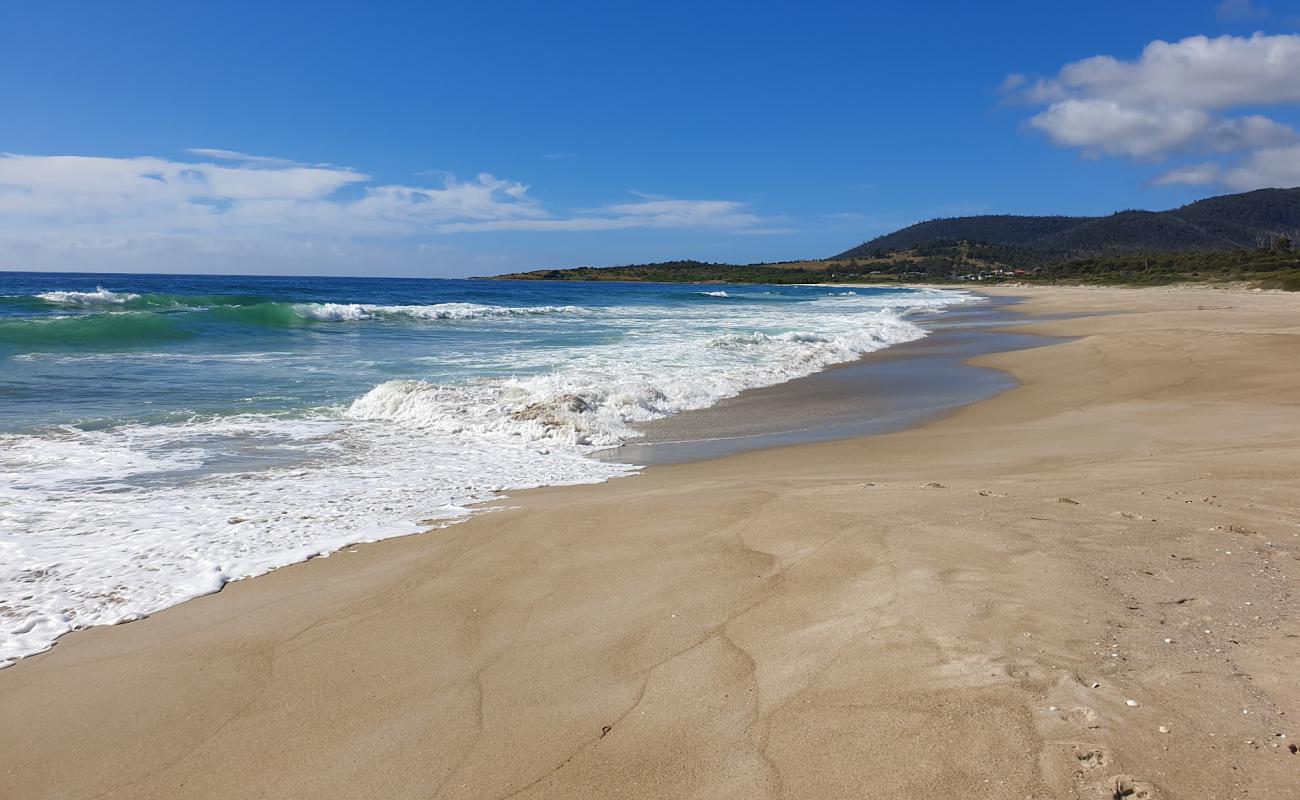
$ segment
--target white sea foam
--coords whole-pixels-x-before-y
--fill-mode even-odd
[[[475,505],[508,490],[532,486],[595,482],[632,472],[635,468],[584,457],[635,436],[637,423],[710,405],[748,389],[780,383],[925,334],[906,314],[913,309],[937,309],[964,298],[954,293],[926,292],[908,295],[825,297],[789,311],[784,304],[706,304],[672,309],[633,307],[586,310],[603,326],[626,333],[563,349],[523,347],[509,354],[510,369],[444,384],[413,380],[387,380],[338,408],[321,408],[299,417],[250,414],[89,431],[69,427],[0,438],[0,664],[44,650],[68,630],[135,619],[220,588],[224,583],[337,550],[351,543],[407,534],[462,519]],[[494,307],[460,303],[425,306],[319,306],[318,314],[360,314],[481,314]],[[270,469],[217,468],[214,459],[234,448],[248,454],[273,453]],[[574,306],[538,307],[508,313],[578,313]]]
[[[701,291],[695,293],[700,295],[718,298],[728,298],[731,296],[725,291],[720,290],[718,291]]]
[[[294,305],[294,311],[303,318],[325,321],[356,321],[387,317],[403,317],[425,320],[462,320],[497,317],[526,316],[563,313],[582,313],[585,309],[575,306],[547,306],[513,307],[494,306],[469,303],[446,303],[426,305],[382,305],[326,303],[304,303]]]
[[[94,292],[66,291],[53,291],[34,295],[48,302],[65,305],[82,306],[105,305],[120,305],[139,298],[139,294],[113,292],[98,286]]]
[[[154,485],[140,478],[194,465],[187,457],[169,460],[165,444],[153,444],[148,455],[120,440],[98,437],[45,450],[35,475],[0,489],[0,581],[7,606],[0,613],[0,664],[46,649],[58,636],[75,629],[132,620],[220,588],[225,583],[337,550],[349,544],[408,534],[462,517],[496,490],[534,485],[599,481],[628,471],[571,453],[523,448],[481,437],[407,437],[388,426],[352,424],[342,431],[336,421],[323,421],[320,431],[301,430],[295,439],[278,430],[276,445],[330,451],[330,456],[258,473],[213,474],[179,484]],[[172,432],[172,445],[201,440],[231,434],[215,421]],[[105,466],[114,478],[93,489],[82,480]],[[6,455],[5,474],[16,466]],[[0,450],[8,451],[12,442],[0,442]]]

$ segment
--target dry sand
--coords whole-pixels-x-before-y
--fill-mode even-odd
[[[68,635],[51,651],[0,673],[0,798],[614,798],[1056,798],[1060,797],[1297,798],[1300,787],[1300,622],[1296,595],[1300,539],[1300,296],[1203,289],[1024,289],[1027,310],[1120,312],[1043,322],[1035,329],[1078,339],[979,360],[1017,376],[1022,386],[918,428],[878,437],[761,451],[708,462],[661,467],[605,485],[524,492],[499,511],[441,531],[366,546],[237,584],[137,623]]]

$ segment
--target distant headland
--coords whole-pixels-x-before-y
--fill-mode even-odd
[[[919,223],[876,238],[825,259],[745,264],[712,263],[688,260],[621,266],[542,269],[493,277],[510,280],[775,283],[1016,281],[1136,284],[1148,285],[1181,282],[1254,282],[1266,288],[1300,290],[1300,188],[1267,189],[1210,198],[1167,211],[1126,210],[1102,217],[991,215],[945,218]]]

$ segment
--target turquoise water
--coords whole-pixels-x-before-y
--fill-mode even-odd
[[[952,292],[788,286],[720,286],[413,280],[0,273],[0,596],[0,663],[38,651],[68,630],[141,616],[245,577],[358,542],[409,533],[463,518],[475,504],[513,488],[603,480],[634,471],[630,465],[601,463],[586,454],[635,438],[637,423],[712,404],[750,388],[777,384],[925,334],[910,318],[965,299]]]

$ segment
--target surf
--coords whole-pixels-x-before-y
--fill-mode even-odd
[[[9,393],[0,411],[0,540],[8,550],[0,568],[0,594],[21,599],[0,616],[0,662],[42,651],[68,630],[138,618],[241,579],[361,542],[408,534],[466,518],[483,502],[524,487],[596,482],[634,473],[637,468],[587,457],[595,451],[635,440],[641,423],[712,405],[749,389],[779,384],[926,334],[917,315],[964,300],[957,293],[869,290],[854,296],[828,296],[825,289],[726,287],[727,298],[701,297],[699,287],[502,285],[484,282],[213,278],[140,276],[127,283],[54,282],[60,278],[33,278],[0,303],[0,354]]]

